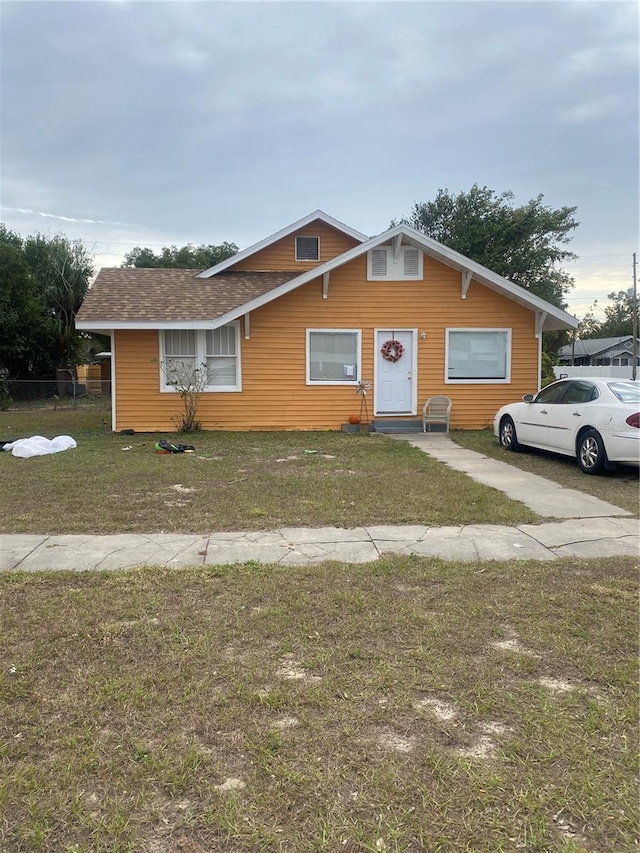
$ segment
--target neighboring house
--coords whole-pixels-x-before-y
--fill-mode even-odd
[[[318,210],[200,274],[191,270],[118,268],[101,270],[76,317],[77,328],[111,335],[113,430],[171,431],[183,408],[176,392],[166,381],[168,365],[207,365],[210,383],[200,399],[198,417],[204,429],[337,429],[361,408],[356,386],[361,379],[371,383],[367,406],[374,419],[417,419],[428,396],[445,393],[453,399],[452,428],[486,427],[499,407],[539,388],[542,331],[576,328],[575,318],[462,255],[402,224],[371,239]],[[399,342],[402,352],[389,344]]]
[[[629,335],[620,337],[610,338],[578,339],[572,344],[562,347],[558,353],[558,361],[560,365],[589,366],[606,367],[610,366],[617,367],[624,367],[633,365],[633,337]],[[637,358],[636,362],[640,364],[640,359]],[[640,353],[640,346],[636,351]]]

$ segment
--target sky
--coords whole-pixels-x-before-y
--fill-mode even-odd
[[[133,247],[233,242],[244,249],[318,208],[366,235],[376,235],[441,189],[457,194],[479,184],[500,193],[512,190],[516,205],[542,194],[548,207],[577,206],[578,226],[570,246],[579,259],[565,266],[577,283],[567,298],[570,313],[580,316],[598,299],[597,317],[608,293],[632,287],[632,253],[639,249],[639,6],[636,2],[540,0],[451,0],[416,2],[188,2],[56,0],[2,0],[0,7],[0,221],[21,235],[62,233],[79,240],[95,255],[95,267],[118,266]]]

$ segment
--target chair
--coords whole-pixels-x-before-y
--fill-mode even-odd
[[[452,401],[448,396],[442,395],[436,395],[428,399],[423,407],[422,421],[423,427],[423,432],[427,432],[427,425],[429,425],[429,431],[431,431],[431,424],[442,424],[446,425],[446,433],[449,433],[450,412],[452,407]]]

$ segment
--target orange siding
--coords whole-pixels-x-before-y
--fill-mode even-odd
[[[297,270],[300,274],[320,263],[324,263],[358,245],[358,241],[319,220],[257,252],[229,268],[233,270]],[[320,237],[320,261],[295,261],[295,240],[296,236]]]
[[[424,257],[424,281],[367,282],[365,255],[332,272],[327,300],[322,299],[322,286],[319,278],[251,313],[249,341],[241,337],[243,392],[203,393],[198,413],[204,429],[339,429],[352,413],[359,412],[359,398],[353,387],[306,385],[306,328],[357,328],[362,330],[362,376],[374,380],[374,328],[418,329],[418,406],[429,396],[443,392],[453,398],[452,427],[469,429],[489,426],[498,407],[537,389],[538,342],[534,334],[534,313],[474,281],[465,300],[461,300],[461,274],[432,259]],[[172,417],[180,415],[181,403],[176,393],[160,393],[159,342],[158,331],[116,331],[115,337],[117,429],[133,428],[139,431],[173,431]],[[446,327],[512,328],[511,384],[444,384]]]

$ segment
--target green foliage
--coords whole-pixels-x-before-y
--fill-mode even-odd
[[[0,378],[0,411],[6,411],[9,407],[13,401],[10,390],[8,382],[4,379]]]
[[[602,338],[625,337],[633,334],[633,295],[624,291],[608,293],[608,299],[610,303],[603,308],[604,314],[604,319],[598,319],[594,313],[601,310],[597,299],[580,322],[579,333],[580,338]]]
[[[152,268],[167,268],[194,269],[203,270],[215,265],[232,256],[238,252],[238,246],[233,243],[225,242],[219,245],[205,244],[198,246],[188,244],[180,248],[173,246],[164,248],[157,254],[150,248],[136,247],[125,255],[123,267]]]
[[[0,224],[0,365],[4,367],[12,378],[41,376],[50,374],[54,367],[71,367],[78,363],[81,337],[75,330],[75,315],[87,291],[93,270],[89,255],[79,241],[71,241],[63,235],[47,236],[37,234],[24,239]]]
[[[513,206],[513,193],[507,192],[498,195],[492,190],[474,184],[469,192],[453,195],[447,190],[440,189],[433,201],[415,204],[409,216],[401,218],[400,222],[407,224],[559,307],[565,307],[565,295],[573,285],[573,279],[557,265],[576,257],[564,248],[578,224],[573,217],[577,207],[565,207],[555,210],[543,204],[543,195],[539,195],[523,206]]]
[[[26,239],[23,245],[24,255],[36,279],[53,323],[54,337],[54,359],[57,367],[72,367],[80,361],[81,338],[75,328],[75,316],[87,292],[93,271],[93,264],[81,241],[71,241],[63,235],[56,235],[49,238],[39,233]]]
[[[551,382],[555,381],[556,377],[553,369],[554,363],[552,357],[546,352],[542,352],[541,359],[541,387],[545,386]]]
[[[19,238],[3,229],[0,233],[0,365],[10,377],[14,378],[51,370],[52,365],[47,353],[47,343],[50,339],[51,326],[41,294],[38,290],[37,283],[23,255]]]

